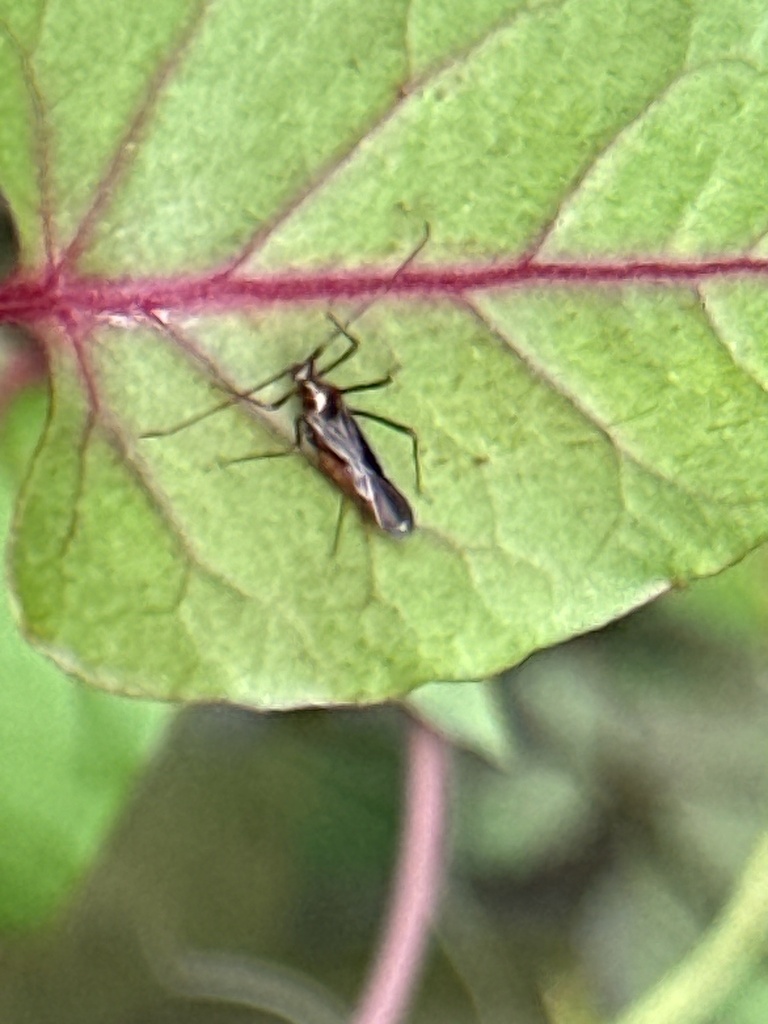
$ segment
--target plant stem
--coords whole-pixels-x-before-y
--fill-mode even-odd
[[[443,739],[415,720],[410,723],[404,815],[397,863],[390,902],[378,949],[356,1010],[352,1018],[353,1024],[395,1024],[403,1019],[409,1005],[425,956],[430,927],[442,882],[445,857],[449,762],[449,746]]]

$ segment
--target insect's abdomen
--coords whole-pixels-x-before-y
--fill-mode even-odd
[[[326,449],[316,444],[318,469],[336,485],[341,492],[354,502],[363,515],[385,532],[394,538],[405,537],[413,531],[415,523],[412,511],[406,499],[386,477],[382,476],[377,477],[373,486],[362,491],[359,476],[354,473],[348,464]]]

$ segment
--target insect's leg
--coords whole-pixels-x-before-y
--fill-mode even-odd
[[[356,409],[349,409],[349,412],[356,416],[360,416],[381,424],[409,437],[411,441],[415,472],[416,488],[418,493],[422,494],[422,480],[418,434],[412,427],[370,412],[366,410]]]
[[[382,378],[369,382],[336,389],[342,394],[354,393],[378,389],[389,385],[394,382],[394,377],[389,374]]]
[[[335,360],[327,367],[323,369],[322,373],[324,376],[331,372],[350,358],[356,353],[360,346],[360,342],[358,338],[350,333],[347,327],[344,326],[332,312],[327,312],[326,317],[347,340],[349,344],[339,357]],[[329,343],[327,342],[313,353],[313,357],[317,359]]]
[[[173,427],[146,432],[139,435],[140,439],[152,439],[172,436],[181,431],[203,420],[217,412],[222,411],[232,405],[236,399],[230,398],[202,412],[189,417],[174,425]]]
[[[343,522],[347,511],[347,501],[341,497],[336,524],[333,542],[331,550],[331,557],[335,557],[338,550]]]
[[[297,450],[292,447],[273,452],[262,452],[252,453],[242,456],[225,459],[220,456],[217,460],[217,466],[224,468],[240,463],[276,458],[297,454]]]
[[[340,332],[347,338],[349,344],[338,358],[320,372],[323,377],[351,357],[358,350],[360,343],[358,338],[352,336],[335,316],[330,312],[325,315],[334,325],[336,329],[332,335],[314,349],[306,359],[307,363],[315,364],[329,347]]]
[[[257,405],[263,410],[268,411],[275,411],[281,408],[288,400],[296,395],[296,388],[294,386],[276,401],[269,403],[264,403],[258,402],[251,397],[253,392],[249,392],[241,395],[240,397]]]
[[[269,452],[251,453],[247,455],[229,459],[218,458],[217,463],[220,467],[224,468],[234,464],[252,461],[257,461],[265,459],[277,458],[300,453],[302,436],[303,418],[299,417],[295,422],[294,433],[294,442],[292,446],[288,448],[273,452]]]
[[[169,428],[144,433],[140,435],[141,439],[150,439],[171,436],[201,421],[214,414],[230,407],[240,401],[248,401],[262,409],[272,411],[280,408],[296,393],[293,388],[274,403],[262,403],[253,398],[255,394],[284,377],[289,371],[285,369],[249,389],[240,392],[221,381],[218,386],[229,392],[229,397],[220,403],[192,416]]]

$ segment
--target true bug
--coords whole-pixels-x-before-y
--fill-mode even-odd
[[[359,350],[360,342],[349,330],[351,321],[345,326],[330,312],[327,317],[336,327],[336,334],[319,346],[305,359],[284,369],[247,391],[237,391],[228,386],[232,399],[189,419],[169,430],[143,434],[145,438],[171,435],[232,404],[232,400],[246,401],[262,410],[271,411],[279,409],[294,395],[301,401],[302,410],[295,422],[295,442],[293,447],[275,452],[258,453],[221,461],[222,465],[290,455],[303,450],[303,444],[310,448],[317,468],[381,530],[394,538],[405,537],[414,530],[414,517],[408,500],[387,476],[356,421],[355,416],[365,417],[409,436],[412,442],[417,491],[421,493],[421,476],[418,439],[414,429],[386,417],[363,410],[348,407],[345,400],[347,394],[381,388],[392,382],[391,376],[367,383],[340,388],[331,384],[326,377]],[[285,377],[290,377],[294,385],[285,395],[271,403],[260,402],[255,394]],[[342,334],[349,343],[345,351],[324,369],[320,370],[317,363],[337,334]],[[416,257],[430,238],[429,224],[425,224],[424,237],[393,275],[385,290],[389,289],[400,274]],[[334,543],[336,549],[344,507],[342,502]],[[369,307],[370,301],[354,315],[354,321]]]
[[[259,453],[228,460],[226,464],[284,456],[302,450],[305,445],[312,451],[317,468],[382,531],[395,538],[407,536],[414,529],[414,518],[409,502],[387,476],[355,419],[356,416],[365,417],[409,436],[413,447],[417,491],[422,489],[417,435],[412,428],[383,416],[364,410],[351,408],[346,404],[345,395],[383,387],[392,382],[391,376],[362,384],[340,388],[333,385],[326,379],[328,374],[350,358],[359,349],[360,341],[330,313],[328,317],[349,343],[345,351],[323,370],[318,367],[318,362],[329,344],[325,343],[313,351],[306,359],[287,368],[238,397],[254,402],[260,409],[279,410],[294,394],[300,399],[302,410],[295,423],[295,447],[277,452]],[[254,394],[288,375],[295,385],[278,400],[267,404],[254,399]]]

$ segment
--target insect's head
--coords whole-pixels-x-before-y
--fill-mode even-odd
[[[290,374],[296,384],[301,385],[306,383],[316,377],[314,352],[312,355],[302,362],[294,364],[290,369]]]
[[[296,392],[301,399],[305,412],[323,413],[327,410],[331,390],[327,384],[320,379],[316,363],[318,352],[313,352],[307,359],[292,366],[290,372],[296,388]]]

